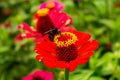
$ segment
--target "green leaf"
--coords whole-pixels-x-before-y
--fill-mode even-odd
[[[95,72],[91,70],[85,70],[80,73],[82,74],[75,74],[69,79],[72,80],[88,80],[90,76]]]
[[[115,22],[112,20],[106,19],[103,19],[99,20],[99,22],[107,27],[112,30],[113,29],[115,29]]]
[[[106,80],[106,79],[99,77],[94,76],[90,77],[91,78],[87,80]]]
[[[95,7],[95,9],[98,13],[96,14],[99,14],[104,15],[105,13],[105,9],[106,5],[105,7],[106,3],[105,5],[105,0],[94,0],[93,3]]]

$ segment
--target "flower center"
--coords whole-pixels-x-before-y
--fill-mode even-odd
[[[44,79],[36,75],[31,79],[34,80],[42,80]]]
[[[70,45],[68,46],[70,47],[58,47],[56,48],[57,54],[56,55],[59,61],[64,61],[69,62],[77,58],[78,54],[77,51],[78,53],[77,49],[74,44]]]
[[[40,17],[38,18],[37,25],[37,31],[43,35],[43,37],[46,33],[47,32],[55,27],[54,24],[51,19],[49,15],[48,14],[49,10],[46,8],[42,8],[44,9],[40,9],[37,13],[38,13]]]
[[[49,10],[50,9],[44,8],[39,10],[38,9],[37,14],[40,16],[46,16],[48,14]]]
[[[59,47],[67,47],[72,44],[74,44],[77,40],[77,36],[74,34],[70,32],[64,32],[62,33],[60,34],[62,35],[57,35],[54,37],[54,41],[57,45]]]
[[[77,40],[77,36],[75,34],[68,32],[64,32],[62,33],[60,34],[62,35],[57,35],[55,36],[54,41],[57,45],[56,52],[57,50],[57,54],[56,55],[59,61],[64,61],[69,62],[77,58],[78,54],[77,51],[78,53],[76,46],[75,47],[75,43]]]
[[[48,2],[46,6],[46,7],[50,9],[53,8],[54,8],[55,4],[52,2]]]

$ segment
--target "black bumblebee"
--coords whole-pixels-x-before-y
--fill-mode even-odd
[[[57,28],[54,28],[50,29],[50,30],[45,32],[44,35],[47,34],[49,34],[49,36],[48,36],[51,41],[55,40],[54,39],[54,36],[57,34],[61,34],[60,30],[57,29]]]

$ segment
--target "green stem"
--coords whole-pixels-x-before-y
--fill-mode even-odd
[[[67,69],[65,69],[65,80],[69,80],[69,70]]]

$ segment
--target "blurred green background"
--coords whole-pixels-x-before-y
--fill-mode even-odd
[[[70,80],[120,80],[120,0],[60,0],[65,6],[65,7],[64,11],[68,13],[73,19],[73,25],[71,25],[77,29],[77,30],[82,31],[88,32],[92,35],[92,39],[97,39],[99,42],[99,48],[90,59],[89,62],[83,65],[79,65],[77,69],[74,72],[70,73]],[[17,43],[14,42],[14,38],[21,32],[17,29],[17,27],[20,23],[25,22],[29,24],[29,25],[33,25],[32,20],[33,22],[33,15],[38,8],[39,4],[47,0],[0,0],[0,80],[21,80],[21,78],[36,69],[47,70],[53,72],[55,76],[55,80],[63,80],[63,70],[59,69],[49,69],[43,65],[43,63],[35,60],[35,53],[33,52],[35,44],[35,42],[31,39],[25,39]]]

